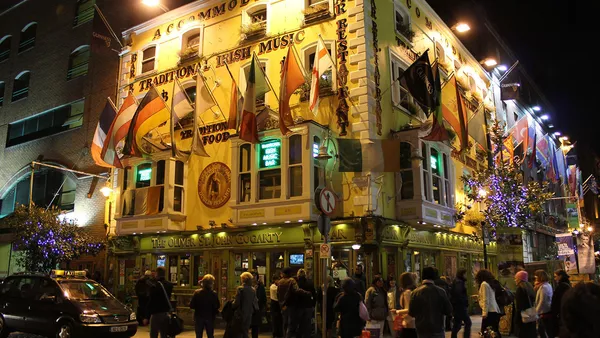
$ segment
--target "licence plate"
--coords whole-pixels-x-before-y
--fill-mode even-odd
[[[110,332],[126,332],[128,328],[127,326],[115,326],[117,327],[112,327],[110,328]]]

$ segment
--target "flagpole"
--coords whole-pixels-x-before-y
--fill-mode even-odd
[[[305,82],[309,83],[311,79],[307,77],[306,71],[304,66],[301,60],[298,52],[294,44],[291,44],[292,52],[294,53],[297,60],[300,65],[300,66],[302,73],[303,76],[305,80]]]
[[[279,103],[279,98],[270,82],[270,81],[266,74],[262,68],[263,67],[259,67],[260,70],[263,74],[271,90],[275,96],[278,103]],[[253,57],[254,57],[258,60],[259,60],[258,55],[257,57],[256,52],[253,52]]]
[[[331,55],[329,51],[328,51],[327,55],[329,56],[330,60],[337,70],[337,58],[334,60]],[[323,44],[326,48],[327,50],[327,46],[322,38],[322,37],[320,33],[318,36],[319,39]]]
[[[198,73],[199,76],[201,76],[202,80],[204,83],[205,87],[207,90],[213,101],[217,106],[218,107],[221,114],[226,121],[227,119],[224,115],[223,111],[220,106],[218,102],[214,96],[212,92],[207,86],[206,80],[205,79],[203,75]],[[213,110],[211,106],[211,111]]]

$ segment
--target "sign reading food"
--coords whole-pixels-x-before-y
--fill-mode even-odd
[[[198,191],[199,197],[203,204],[212,209],[220,208],[229,201],[231,194],[231,172],[227,165],[221,162],[215,162],[210,164],[204,169],[200,175],[198,183]]]

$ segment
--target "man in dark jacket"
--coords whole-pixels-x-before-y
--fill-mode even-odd
[[[288,267],[282,271],[282,278],[279,280],[277,293],[279,302],[282,310],[284,332],[287,338],[296,338],[299,329],[298,306],[298,299],[303,295],[310,295],[310,293],[299,288],[295,279],[291,277],[292,273],[292,269]]]
[[[560,332],[561,325],[562,319],[560,315],[563,295],[571,288],[570,278],[565,270],[560,269],[555,271],[554,276],[554,280],[556,283],[556,287],[553,294],[551,304],[551,312],[554,319],[554,325],[553,330],[554,336],[558,336]]]
[[[298,279],[297,283],[299,288],[310,293],[311,294],[304,294],[299,297],[297,309],[298,309],[299,329],[297,336],[299,338],[310,338],[312,332],[311,321],[316,302],[316,291],[313,282],[307,279],[306,272],[304,269],[299,269],[297,276]]]
[[[466,284],[466,269],[459,269],[456,278],[453,283],[451,288],[450,295],[451,302],[453,309],[453,314],[454,320],[451,338],[457,338],[458,332],[460,331],[462,323],[464,322],[465,328],[463,334],[465,338],[469,338],[471,335],[471,330],[472,322],[467,312],[468,306],[468,298]]]
[[[435,267],[425,267],[422,273],[423,282],[421,286],[412,292],[409,308],[409,315],[415,319],[415,323],[417,334],[419,338],[445,338],[444,323],[444,316],[449,316],[452,312],[452,306],[445,291],[441,287],[434,285],[434,281],[439,278],[438,271]]]
[[[214,284],[215,278],[210,274],[206,274],[202,280],[202,288],[195,291],[190,302],[190,308],[194,310],[194,314],[195,330],[197,337],[202,337],[204,329],[206,329],[207,335],[208,338],[214,338],[214,322],[220,306],[220,301],[214,289]]]
[[[354,282],[356,289],[356,291],[362,296],[363,300],[366,292],[366,277],[363,271],[363,269],[362,265],[358,264],[357,264],[353,278],[352,278]]]
[[[158,338],[159,334],[161,338],[167,338],[167,333],[169,322],[169,312],[172,308],[170,301],[173,285],[165,279],[166,271],[164,267],[158,267],[156,270],[156,279],[152,283],[150,290],[150,296],[147,308],[147,312],[150,317],[150,338]],[[145,319],[143,323],[147,324],[149,320]]]
[[[144,325],[143,324],[144,319],[150,319],[146,311],[147,309],[149,298],[149,293],[151,285],[150,283],[151,275],[151,271],[147,270],[143,276],[136,282],[135,289],[136,295],[138,298],[137,319],[140,325]]]

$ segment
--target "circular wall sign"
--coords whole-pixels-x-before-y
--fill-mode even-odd
[[[208,165],[201,173],[198,182],[198,191],[199,197],[203,204],[212,209],[220,208],[229,201],[231,194],[231,172],[227,165],[221,162],[216,162]]]

